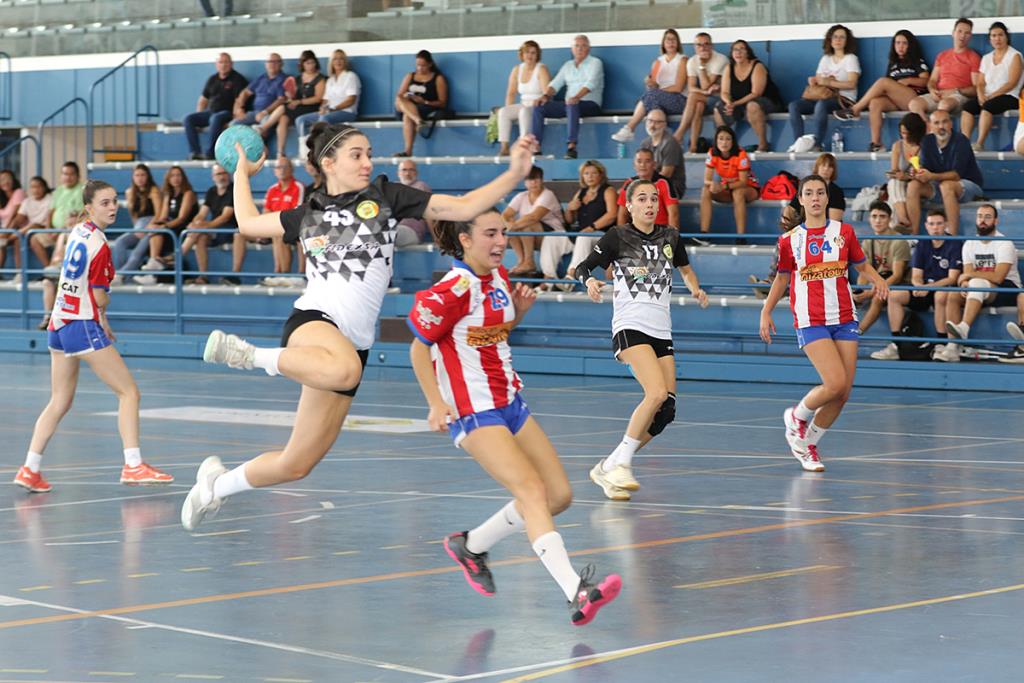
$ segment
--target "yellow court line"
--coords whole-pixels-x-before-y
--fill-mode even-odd
[[[622,650],[605,655],[600,655],[593,658],[543,670],[506,680],[501,683],[521,683],[548,677],[556,674],[579,669],[628,657],[686,644],[823,622],[926,606],[989,596],[1016,591],[1024,590],[1024,583],[980,591],[844,612],[717,632],[671,640]]]
[[[230,593],[216,594],[152,603],[5,621],[0,621],[0,630],[24,626],[86,619],[99,616],[128,614],[154,610],[189,606],[347,586],[361,585],[408,578],[418,578],[460,571],[459,566],[446,566],[358,577],[280,586]],[[994,498],[949,502],[890,509],[867,513],[846,514],[807,520],[799,520],[685,536],[659,539],[634,543],[585,549],[571,552],[570,556],[584,556],[626,550],[632,550],[708,540],[715,540],[797,528],[868,519],[933,510],[1024,501],[1024,494]],[[502,560],[490,563],[492,567],[523,564],[538,561],[536,556]]]
[[[674,588],[685,589],[705,589],[753,582],[770,579],[787,577],[803,573],[841,569],[843,567],[830,565],[815,565],[804,567],[728,578],[685,584],[675,585]]]
[[[30,592],[42,590],[48,590],[54,587],[51,585],[39,585],[37,586],[27,587],[18,589],[21,592]]]
[[[129,677],[137,675],[133,672],[105,671],[90,671],[87,675],[96,676],[116,676]]]

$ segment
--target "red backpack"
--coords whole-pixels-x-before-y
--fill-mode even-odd
[[[766,200],[791,200],[796,194],[799,179],[794,175],[784,170],[766,181],[762,188],[760,198]]]

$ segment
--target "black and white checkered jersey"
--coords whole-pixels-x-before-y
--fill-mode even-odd
[[[658,339],[671,339],[671,319],[669,309],[674,268],[689,265],[685,248],[680,242],[678,230],[664,225],[655,225],[650,234],[646,234],[630,224],[613,227],[600,239],[589,256],[577,267],[576,276],[585,283],[594,268],[603,268],[613,276],[613,300],[614,312],[612,326],[613,334],[626,329],[638,330]]]
[[[306,259],[307,289],[294,305],[297,309],[321,311],[331,316],[341,331],[360,351],[373,345],[378,315],[392,275],[396,226],[403,218],[423,218],[431,193],[390,182],[382,175],[361,191],[332,196],[320,191],[314,192],[305,205],[280,213],[286,243],[301,243]]]

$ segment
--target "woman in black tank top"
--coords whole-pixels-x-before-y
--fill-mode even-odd
[[[407,157],[412,156],[415,134],[427,122],[431,127],[425,131],[428,138],[435,121],[448,115],[448,86],[446,78],[439,71],[430,52],[422,49],[416,56],[416,69],[405,76],[396,96],[395,104],[397,117],[403,121],[403,129],[404,151],[392,155],[398,157]]]
[[[297,90],[294,98],[281,105],[284,109],[284,113],[277,122],[277,130],[278,158],[285,155],[284,151],[288,128],[299,116],[319,111],[324,95],[326,87],[326,79],[321,72],[319,61],[313,51],[306,50],[301,53],[299,60],[300,74],[297,80]]]
[[[766,137],[766,123],[767,115],[781,110],[781,98],[777,87],[772,81],[765,65],[758,60],[746,40],[737,40],[732,44],[730,62],[723,75],[722,82],[722,100],[715,108],[714,115],[717,126],[727,125],[735,129],[737,121],[747,118],[759,140],[757,151],[769,151],[769,146]]]

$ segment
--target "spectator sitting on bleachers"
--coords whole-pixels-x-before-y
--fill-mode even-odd
[[[829,220],[842,221],[846,207],[845,194],[841,187],[837,184],[838,176],[838,164],[835,156],[830,153],[823,153],[816,158],[812,171],[812,175],[817,175],[826,180],[828,197],[827,216]],[[794,197],[783,211],[783,222],[791,229],[799,225],[800,207],[798,195]]]
[[[1017,107],[1019,94],[1024,83],[1024,58],[1021,53],[1010,45],[1010,35],[1005,24],[998,21],[991,25],[988,36],[993,49],[981,59],[979,74],[973,74],[977,97],[967,100],[963,105],[960,119],[961,131],[969,140],[973,130],[976,116],[978,116],[978,136],[973,148],[980,151],[984,148],[984,144],[993,122],[993,118]]]
[[[233,185],[230,174],[218,163],[211,168],[211,173],[214,184],[207,190],[204,200],[195,219],[189,224],[188,229],[237,229],[237,222],[234,214],[233,199]],[[208,270],[208,248],[232,241],[233,235],[218,233],[190,232],[182,243],[180,256],[184,265],[184,259],[190,249],[195,248],[197,263],[200,274],[196,277],[185,281],[189,284],[209,284],[209,279],[204,275]],[[221,284],[239,285],[241,280],[233,276],[226,276],[221,278]]]
[[[859,100],[850,107],[837,110],[833,115],[840,120],[855,120],[867,109],[869,113],[871,140],[868,151],[875,152],[884,149],[882,137],[883,114],[888,111],[907,110],[911,101],[916,97],[926,93],[930,73],[918,39],[911,31],[904,29],[896,32],[891,42],[886,75],[875,81]]]
[[[633,164],[636,174],[623,182],[617,197],[617,213],[615,225],[624,225],[629,222],[629,215],[626,206],[627,189],[634,180],[642,179],[652,182],[656,187],[658,194],[659,209],[655,219],[655,224],[666,225],[679,229],[679,214],[678,199],[673,191],[668,179],[657,172],[653,152],[649,149],[638,149],[634,155]]]
[[[909,230],[911,226],[907,208],[907,186],[911,177],[910,173],[913,168],[912,159],[919,158],[921,141],[926,133],[926,124],[917,114],[907,113],[901,119],[899,125],[900,139],[893,143],[891,154],[891,168],[886,174],[888,178],[887,186],[888,200],[894,212],[894,227],[901,232]],[[942,226],[945,228],[945,219]]]
[[[690,135],[688,149],[689,153],[695,153],[703,124],[703,115],[712,112],[719,101],[721,89],[721,79],[730,61],[726,56],[713,50],[711,35],[703,31],[694,36],[695,56],[686,63],[687,83],[687,100],[680,124],[674,134],[675,138],[681,145],[685,134],[689,129]]]
[[[955,286],[975,288],[1021,288],[1022,282],[1018,264],[1017,250],[1012,241],[1004,240],[993,241],[987,238],[1004,236],[998,230],[998,211],[993,204],[982,204],[976,211],[976,232],[980,239],[964,241],[962,251],[963,270]],[[1024,293],[967,291],[951,295],[950,301],[956,312],[963,310],[962,321],[956,322],[956,313],[947,320],[946,325],[951,341],[934,355],[934,359],[946,362],[955,362],[960,360],[960,344],[951,340],[968,340],[971,326],[981,311],[983,305],[998,307],[1017,305],[1018,326],[1024,323]],[[1021,358],[1024,363],[1024,353],[1009,359]]]
[[[323,103],[327,80],[321,72],[319,60],[312,50],[303,50],[298,61],[300,70],[294,97],[288,97],[287,92],[285,102],[278,106],[278,111],[273,112],[270,118],[277,119],[276,127],[277,153],[278,158],[285,156],[287,134],[289,126],[303,116],[319,115],[320,110]]]
[[[196,111],[184,117],[183,124],[190,151],[190,159],[212,159],[214,155],[214,147],[219,134],[232,118],[235,102],[248,83],[247,79],[234,70],[231,56],[225,52],[219,54],[216,64],[216,73],[209,77],[197,102]],[[209,126],[210,139],[205,152],[200,149],[198,129]]]
[[[304,202],[304,186],[295,179],[293,166],[291,160],[285,156],[279,156],[275,162],[274,173],[277,180],[266,192],[263,209],[263,213],[278,212],[295,208]],[[291,272],[292,256],[292,245],[285,243],[283,237],[273,237],[271,241],[275,276],[267,276],[260,282],[265,286],[287,286],[300,283],[295,278],[286,276]],[[246,238],[240,232],[233,235],[232,247],[233,257],[233,272],[240,272],[245,258],[248,241],[266,241]]]
[[[395,248],[400,249],[424,242],[429,234],[429,226],[424,219],[405,218],[400,221],[396,227]],[[403,159],[398,166],[399,182],[403,185],[427,192],[432,192],[431,188],[425,181],[418,179],[418,167],[412,159]]]
[[[52,209],[52,191],[45,179],[40,176],[34,176],[29,182],[29,192],[22,203],[10,227],[19,230],[18,234],[11,236],[10,245],[15,254],[15,266],[20,269],[22,265],[20,239],[31,230],[48,228]],[[13,278],[14,283],[19,284],[22,280],[20,271]]]
[[[884,240],[864,239],[863,249],[865,257],[884,279],[889,286],[910,284],[910,261],[911,255],[909,243],[903,239],[890,239]],[[855,293],[853,298],[857,306],[868,302],[868,307],[860,321],[860,333],[866,333],[880,315],[885,304],[882,300],[874,297],[874,289],[869,287]],[[891,227],[891,209],[887,203],[882,201],[874,201],[869,208],[869,224],[875,235],[890,236],[899,234]]]
[[[416,132],[426,126],[433,126],[439,118],[444,118],[449,115],[448,108],[449,91],[447,79],[439,70],[430,51],[422,50],[416,54],[414,71],[406,74],[398,90],[395,102],[396,114],[403,124],[404,151],[392,155],[398,157],[407,157],[412,156]]]
[[[746,229],[747,203],[757,200],[759,193],[759,186],[752,172],[749,158],[745,150],[739,147],[734,131],[727,126],[721,126],[716,130],[713,147],[707,153],[700,208],[700,233],[709,233],[712,216],[712,202],[733,203],[736,233],[744,234]],[[745,238],[737,238],[737,244],[745,244]]]
[[[500,145],[499,156],[507,156],[510,152],[511,131],[513,122],[518,119],[520,136],[531,133],[533,112],[536,102],[548,88],[551,78],[548,68],[540,62],[541,50],[539,44],[532,40],[527,40],[520,46],[518,53],[521,63],[514,66],[509,75],[505,104],[498,111],[498,138]],[[517,93],[521,102],[516,103]]]
[[[632,116],[622,128],[610,137],[617,142],[623,143],[633,141],[636,128],[648,112],[659,109],[668,114],[678,115],[684,111],[686,104],[687,75],[686,71],[687,57],[683,52],[680,38],[676,30],[670,28],[664,32],[660,47],[661,55],[652,63],[650,71],[644,78],[645,92],[636,105]]]
[[[7,229],[14,229],[14,223],[20,207],[25,198],[25,193],[13,171],[4,168],[0,173],[0,228]],[[7,244],[12,241],[12,234],[3,232],[0,236],[0,268],[6,264]],[[14,236],[14,247],[17,253],[17,243],[16,236]]]
[[[770,150],[766,135],[766,123],[768,115],[782,109],[781,96],[765,65],[759,61],[747,41],[741,39],[734,42],[731,47],[729,64],[722,77],[721,99],[714,109],[714,118],[718,126],[726,125],[734,129],[737,122],[747,119],[758,138],[757,152],[765,152]]]
[[[648,136],[640,144],[640,149],[649,149],[654,153],[655,166],[659,174],[668,178],[677,199],[682,197],[685,191],[686,182],[685,177],[684,156],[680,145],[672,135],[668,134],[668,121],[666,113],[660,109],[654,108],[648,112],[646,119],[645,126]]]
[[[48,264],[45,269],[44,278],[48,274],[52,276],[59,274],[64,255],[64,247],[68,231],[78,223],[83,209],[82,191],[83,185],[80,181],[80,169],[75,161],[66,161],[61,167],[61,185],[53,190],[51,200],[52,210],[49,224],[49,228],[63,230],[59,233],[36,233],[29,239],[29,247],[41,263]],[[46,251],[52,247],[52,255]]]
[[[150,226],[160,210],[162,203],[162,198],[148,165],[140,163],[133,169],[131,185],[125,190],[125,199],[132,223],[132,230],[122,233],[111,245],[111,258],[115,273],[116,285],[122,281],[118,276],[122,270],[137,270],[149,254],[149,245],[150,233],[138,232]]]
[[[968,46],[972,36],[973,22],[962,17],[955,21],[952,37],[953,47],[942,52],[937,56],[927,84],[928,92],[912,100],[908,106],[909,110],[928,120],[928,113],[939,109],[947,111],[951,114],[957,113],[968,98],[975,96],[974,75],[979,72],[981,59],[980,55]]]
[[[534,257],[534,250],[542,245],[543,236],[516,236],[515,232],[563,231],[562,208],[555,194],[543,184],[544,172],[539,166],[533,166],[525,180],[526,190],[517,194],[502,213],[509,235],[508,241],[516,256],[517,262],[509,271],[509,275],[518,275],[526,277],[535,277],[539,276]]]
[[[590,160],[581,164],[579,172],[579,188],[565,207],[564,216],[568,232],[578,233],[577,237],[557,236],[546,236],[541,245],[541,268],[546,278],[557,278],[557,267],[564,255],[572,253],[567,271],[567,278],[573,278],[576,266],[585,259],[604,232],[614,225],[617,217],[616,195],[614,189],[608,182],[606,169],[599,161]],[[561,288],[571,292],[573,284],[563,284]],[[540,289],[547,289],[546,283]]]
[[[952,130],[952,122],[948,111],[940,109],[930,113],[931,132],[922,138],[918,167],[911,170],[912,177],[907,188],[907,208],[913,234],[917,234],[920,226],[921,201],[940,195],[948,220],[948,229],[951,234],[958,234],[959,222],[959,205],[973,200],[982,194],[983,176],[969,141],[965,136]]]
[[[808,88],[803,91],[805,95],[814,93],[814,99],[803,96],[789,103],[789,119],[794,139],[800,139],[804,134],[803,115],[813,113],[812,120],[814,128],[812,149],[820,150],[826,141],[829,114],[844,106],[844,101],[853,102],[857,97],[857,87],[862,68],[857,55],[857,41],[851,30],[840,24],[829,27],[823,42],[823,55],[819,61],[814,75],[807,78]]]
[[[962,242],[954,240],[917,240],[911,260],[911,285],[916,286],[952,287],[956,285],[963,267],[961,255]],[[909,307],[912,314],[934,308],[934,323],[937,337],[947,338],[945,323],[948,318],[947,307],[951,292],[922,290],[890,290],[887,305],[889,328],[892,336],[900,336],[905,320],[905,307]],[[938,237],[945,234],[946,220],[944,212],[940,209],[931,209],[924,225],[929,236]],[[886,347],[871,354],[872,358],[878,360],[895,360],[900,357],[896,342],[890,342]],[[948,314],[955,316],[955,322],[959,322],[959,307],[955,307]]]
[[[543,138],[545,117],[559,118],[564,116],[567,120],[567,146],[564,158],[573,159],[578,157],[577,144],[581,117],[600,115],[603,100],[604,74],[602,61],[590,54],[590,42],[586,35],[576,35],[572,47],[573,58],[564,63],[536,103],[533,112],[532,131],[539,145]],[[558,101],[551,99],[565,86],[565,101]]]
[[[1012,147],[1015,152],[1020,155],[1024,155],[1024,88],[1022,88],[1019,99],[1018,106],[1018,111],[1019,119],[1014,132]]]
[[[284,114],[284,110],[279,108],[286,100],[284,85],[287,77],[283,72],[283,60],[278,53],[270,53],[265,64],[265,73],[260,75],[241,91],[235,101],[231,125],[254,125],[265,142],[275,132],[278,119]],[[247,113],[245,109],[249,98],[253,99],[253,110]],[[278,140],[279,149],[283,144]]]
[[[324,188],[324,181],[322,176],[318,169],[310,163],[307,158],[304,164],[304,168],[306,172],[311,178],[311,182],[304,186],[304,198],[303,203],[305,203],[313,193]]]
[[[298,116],[296,120],[297,131],[300,138],[305,137],[312,126],[319,121],[330,123],[354,121],[357,116],[361,86],[360,78],[350,67],[349,60],[346,53],[340,49],[335,49],[332,54],[324,94],[324,100],[317,111]],[[305,147],[300,143],[299,147],[300,155]]]
[[[162,199],[161,209],[149,227],[167,229],[179,236],[197,214],[199,209],[196,195],[183,168],[175,164],[167,170],[161,189]],[[175,248],[174,240],[169,240],[164,233],[154,232],[148,238],[149,260],[139,269],[149,271],[160,271],[166,268],[165,260],[169,260],[173,263]],[[146,285],[156,284],[157,280],[155,275],[144,274],[132,278],[136,283]]]

